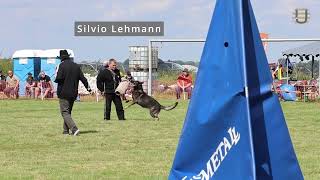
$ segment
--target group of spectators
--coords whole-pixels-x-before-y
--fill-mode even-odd
[[[54,91],[54,87],[50,77],[46,75],[44,71],[41,71],[38,77],[36,79],[30,71],[27,75],[25,88],[25,96],[30,98],[34,98],[38,99],[40,97],[44,98],[48,98],[53,97]],[[19,98],[20,79],[10,70],[6,77],[0,69],[0,92],[4,92],[5,95],[9,98]],[[187,93],[188,100],[191,98],[192,86],[192,77],[187,69],[184,69],[177,79],[177,83],[175,87],[176,97],[178,99],[180,99],[182,93]],[[132,77],[130,71],[127,71],[125,77],[128,77],[131,81]],[[124,96],[122,100],[127,100]]]
[[[41,71],[38,77],[36,79],[30,71],[27,75],[25,86],[24,88],[26,97],[38,98],[41,96],[42,98],[46,98],[53,97],[54,89],[54,87],[50,78],[48,75],[46,75],[44,71]],[[9,70],[7,74],[7,76],[5,76],[3,72],[0,69],[0,92],[4,92],[5,95],[9,98],[14,98],[18,99],[19,97],[20,80],[17,76],[13,74],[13,71]]]
[[[34,78],[32,75],[32,73],[28,73],[28,76],[26,80],[25,93],[26,97],[39,98],[40,95],[43,98],[49,98],[53,97],[54,89],[54,87],[50,77],[48,75],[47,76],[43,70],[39,75],[38,78]]]

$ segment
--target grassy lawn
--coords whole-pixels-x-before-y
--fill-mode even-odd
[[[116,120],[115,111],[112,112],[112,120],[108,122],[103,121],[103,103],[87,102],[77,102],[74,107],[73,116],[82,134],[76,137],[62,135],[62,119],[59,113],[58,102],[54,100],[46,101],[21,100],[16,101],[0,100],[0,179],[122,179],[166,179],[171,166],[187,107],[187,102],[181,102],[176,109],[170,112],[161,111],[160,121],[152,121],[147,110],[134,106],[125,111],[127,120],[123,122]],[[284,112],[299,161],[306,179],[320,179],[320,103],[295,103],[283,103]],[[162,100],[162,105],[170,105],[174,101]]]

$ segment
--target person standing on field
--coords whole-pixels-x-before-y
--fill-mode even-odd
[[[98,76],[97,77],[97,88],[104,94],[105,98],[104,116],[104,120],[110,120],[111,108],[111,103],[114,102],[116,109],[117,115],[119,120],[125,120],[124,112],[120,96],[115,93],[115,90],[118,86],[121,80],[121,77],[120,72],[117,68],[117,61],[114,59],[110,59],[108,63],[108,67],[99,72]]]
[[[83,83],[86,88],[88,92],[91,92],[91,88],[89,87],[87,79],[84,76],[81,70],[79,65],[75,63],[71,60],[67,50],[60,50],[60,55],[61,63],[58,68],[56,78],[54,82],[58,83],[57,91],[57,95],[59,99],[60,109],[61,114],[64,120],[63,127],[63,134],[69,135],[69,130],[75,136],[79,134],[80,132],[74,121],[71,116],[73,105],[78,95],[78,89],[79,79]]]

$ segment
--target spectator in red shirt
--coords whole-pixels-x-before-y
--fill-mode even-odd
[[[192,86],[192,78],[190,74],[189,73],[188,69],[184,69],[182,73],[182,74],[179,75],[177,79],[176,94],[177,99],[180,99],[180,96],[182,92],[187,92],[188,96],[188,100],[189,99],[191,98]]]

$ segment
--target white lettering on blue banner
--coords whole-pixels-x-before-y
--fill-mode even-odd
[[[201,170],[199,174],[189,178],[186,176],[181,180],[188,180],[186,179],[193,180],[208,180],[213,177],[213,176],[220,166],[223,160],[224,160],[228,153],[232,148],[234,146],[239,142],[240,138],[240,133],[236,132],[235,127],[231,127],[228,129],[229,139],[228,137],[224,137],[222,141],[221,141],[216,149],[208,161],[205,169]]]

